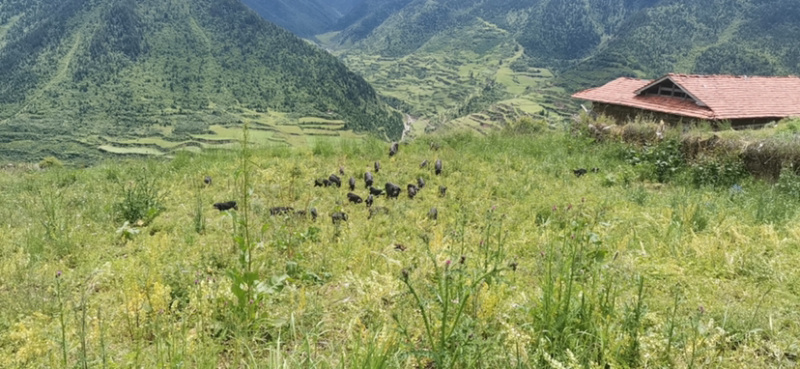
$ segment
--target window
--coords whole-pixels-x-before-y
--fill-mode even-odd
[[[692,99],[689,95],[678,86],[674,84],[671,80],[667,79],[656,85],[652,86],[640,94],[646,96],[650,95],[665,96],[678,98],[683,99]]]

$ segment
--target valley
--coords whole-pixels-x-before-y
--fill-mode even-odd
[[[230,135],[246,123],[262,132],[252,139],[264,145],[306,145],[318,139],[335,139],[373,135],[386,140],[419,137],[426,132],[467,128],[484,134],[522,116],[544,117],[554,129],[580,109],[568,94],[580,89],[601,84],[622,75],[651,79],[667,72],[757,74],[796,74],[798,49],[789,40],[796,31],[781,14],[793,14],[792,4],[777,0],[770,7],[747,1],[719,0],[706,7],[695,4],[611,0],[585,7],[575,1],[511,1],[500,3],[404,0],[339,1],[325,5],[313,0],[288,3],[270,0],[249,0],[245,3],[266,19],[281,20],[281,25],[306,38],[305,42],[257,16],[235,0],[226,0],[222,17],[210,16],[207,1],[192,7],[145,2],[135,6],[97,6],[81,8],[76,0],[58,3],[44,0],[26,5],[6,0],[0,23],[0,58],[7,67],[0,74],[5,81],[0,102],[0,152],[10,161],[35,161],[47,156],[94,164],[111,152],[171,156],[177,151],[227,147]],[[321,127],[302,124],[303,118],[344,122]],[[404,135],[403,115],[412,116],[412,131]],[[173,16],[158,20],[148,6]],[[762,43],[772,26],[782,31]],[[243,28],[225,26],[246,22]]]
[[[800,15],[785,1],[773,1],[769,5],[751,1],[718,0],[710,4],[691,2],[668,3],[647,1],[511,1],[487,4],[479,1],[441,2],[411,1],[370,1],[392,10],[389,14],[366,6],[338,29],[316,36],[316,41],[342,59],[348,66],[369,81],[395,108],[421,118],[419,125],[430,131],[440,128],[470,128],[482,133],[504,123],[507,117],[527,115],[548,116],[553,124],[575,113],[579,107],[567,97],[570,93],[592,86],[598,86],[620,76],[654,78],[669,72],[684,73],[757,75],[786,75],[800,72],[796,60],[799,48],[784,38],[791,34],[800,36],[798,29],[787,25],[787,18],[780,13]],[[782,29],[781,36],[769,35],[773,26]]]

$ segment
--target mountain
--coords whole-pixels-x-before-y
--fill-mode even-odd
[[[335,37],[335,42],[339,47],[353,44],[368,37],[372,31],[383,24],[389,18],[404,9],[412,0],[361,0],[361,2],[341,18],[332,27],[333,30],[339,31]]]
[[[380,6],[343,29],[332,41],[347,47],[348,52],[358,52],[389,57],[403,57],[417,52],[437,37],[478,20],[490,23],[513,34],[515,39],[525,50],[526,57],[539,66],[557,69],[579,79],[596,72],[600,78],[587,78],[593,81],[604,79],[609,72],[652,76],[669,72],[756,74],[780,74],[800,72],[796,39],[800,36],[800,28],[795,20],[800,18],[800,3],[789,0],[712,0],[502,0],[489,2],[478,0],[367,0],[376,4],[394,3],[398,8]],[[366,27],[362,24],[368,19],[384,19],[379,23]]]
[[[800,16],[800,3],[788,0],[746,1],[717,0],[709,2],[689,1],[673,1],[638,12],[623,23],[619,30],[604,44],[594,50],[587,59],[565,69],[561,78],[564,84],[573,90],[588,85],[597,85],[606,81],[612,76],[627,75],[643,77],[654,77],[670,72],[711,74],[762,75],[783,75],[800,73],[800,46],[795,42],[800,36],[800,27],[796,21]]]
[[[540,55],[545,55],[558,59],[566,59],[580,57],[600,43],[601,36],[614,31],[628,15],[657,2],[652,0],[502,0],[490,2],[479,0],[366,0],[367,3],[374,3],[376,10],[361,19],[378,18],[389,9],[393,13],[383,17],[384,21],[366,30],[358,26],[358,22],[353,22],[341,31],[336,40],[341,43],[353,43],[355,48],[387,56],[399,56],[411,53],[442,32],[460,27],[476,19],[488,22],[515,34],[520,43]]]
[[[328,120],[342,123],[344,129],[375,132],[393,139],[399,138],[403,128],[400,115],[389,111],[366,81],[349,70],[334,57],[283,29],[262,19],[237,0],[145,0],[134,2],[119,0],[38,0],[22,1],[0,0],[0,117],[0,152],[9,157],[24,157],[32,148],[63,156],[80,155],[81,149],[95,144],[91,137],[132,137],[153,136],[188,139],[193,135],[208,134],[211,124],[224,125],[244,121],[259,114],[279,117],[285,126],[305,115],[314,121]],[[50,142],[46,145],[31,145],[30,142]],[[265,125],[265,131],[276,129]]]
[[[336,29],[341,29],[350,25],[358,19],[360,14],[367,14],[378,1],[362,0],[241,0],[247,5],[266,19],[302,37],[309,38]]]
[[[789,0],[530,0],[364,0],[333,26],[337,31],[318,38],[324,47],[335,51],[348,66],[366,78],[396,108],[430,122],[466,124],[480,131],[494,125],[499,125],[518,114],[557,115],[573,115],[578,107],[569,97],[570,93],[583,88],[600,85],[619,76],[654,78],[669,72],[714,74],[779,75],[800,73],[800,45],[794,41],[800,38],[800,2]]]
[[[324,0],[292,0],[288,1],[280,0],[242,0],[242,2],[254,10],[266,19],[302,37],[308,37],[325,32],[343,15],[341,13]]]

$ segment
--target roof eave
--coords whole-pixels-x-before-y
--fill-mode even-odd
[[[762,115],[758,115],[752,114],[754,115],[725,116],[715,116],[714,119],[720,121],[730,120],[753,119],[774,119],[779,120],[789,118],[795,118],[800,117],[800,114],[776,115],[768,116]]]

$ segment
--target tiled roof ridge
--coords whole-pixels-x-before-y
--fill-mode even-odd
[[[796,79],[800,77],[793,75],[780,75],[782,76],[774,75],[742,75],[720,74],[696,74],[674,73],[669,73],[664,76],[670,77],[693,78],[740,78],[745,79],[754,78],[777,79],[781,79],[792,78]]]

